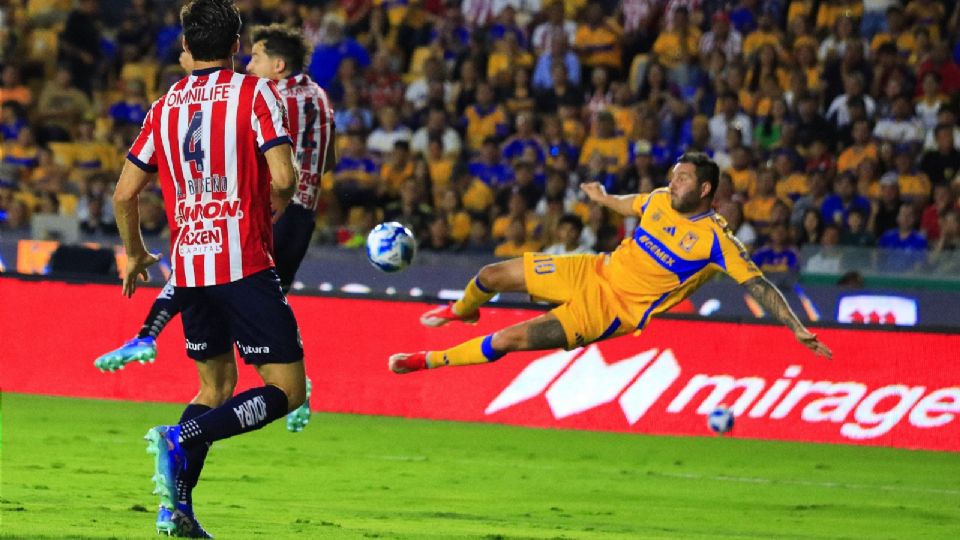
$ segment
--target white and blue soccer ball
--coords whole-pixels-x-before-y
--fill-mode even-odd
[[[402,270],[411,264],[416,252],[416,241],[411,231],[398,222],[386,222],[378,225],[368,234],[366,245],[368,259],[376,267],[385,272],[396,272]]]
[[[721,405],[714,409],[707,417],[707,425],[712,431],[718,434],[723,434],[729,432],[734,426],[735,418],[732,410],[725,406]]]

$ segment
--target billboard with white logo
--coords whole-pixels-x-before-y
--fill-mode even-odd
[[[429,304],[363,299],[293,296],[289,299],[301,325],[308,373],[313,381],[313,407],[324,411],[502,423],[537,427],[615,431],[634,433],[709,436],[704,417],[715,406],[726,403],[737,416],[733,437],[891,446],[960,452],[960,335],[857,328],[817,329],[820,336],[834,351],[833,361],[813,356],[782,326],[657,319],[638,337],[622,337],[571,351],[543,351],[509,355],[493,364],[396,375],[386,368],[390,353],[446,348],[538,314],[524,309],[484,308],[478,326],[453,324],[440,328],[424,328],[417,319]],[[154,297],[149,289],[126,302],[113,286],[24,281],[0,278],[0,294],[14,305],[43,304],[44,310],[0,310],[0,328],[9,336],[30,335],[53,319],[72,322],[42,340],[4,339],[7,357],[3,377],[4,391],[125,399],[186,402],[196,393],[196,386],[179,323],[172,323],[159,339],[160,356],[152,367],[134,366],[105,378],[92,367],[92,358],[130,337]],[[241,389],[260,382],[251,369],[241,369]],[[97,317],[89,317],[90,305],[99,305]]]

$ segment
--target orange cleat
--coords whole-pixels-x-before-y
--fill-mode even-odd
[[[403,374],[426,369],[428,368],[427,361],[427,351],[420,351],[413,353],[398,353],[390,356],[388,362],[390,370],[398,374]]]
[[[458,321],[470,324],[476,324],[480,316],[479,310],[464,316],[458,315],[452,310],[453,302],[448,305],[437,307],[426,312],[420,317],[421,324],[430,327],[439,327],[453,321]]]

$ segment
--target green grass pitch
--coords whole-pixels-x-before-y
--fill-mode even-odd
[[[304,433],[288,434],[280,422],[254,433],[215,444],[194,499],[200,522],[218,538],[326,538],[481,539],[556,538],[574,539],[715,538],[960,538],[960,455],[875,448],[752,441],[723,438],[681,438],[550,430],[318,413]],[[181,406],[3,394],[2,399],[2,477],[0,536],[11,538],[156,538],[153,526],[157,498],[150,494],[151,461],[140,438],[150,426],[177,419]]]

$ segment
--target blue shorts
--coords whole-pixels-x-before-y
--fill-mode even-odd
[[[299,329],[293,313],[280,287],[280,282],[274,269],[270,268],[228,284],[203,287],[176,287],[176,295],[182,310],[182,319],[188,357],[199,362],[231,351],[235,343],[245,363],[255,365],[275,363],[294,363],[302,360],[304,355]]]
[[[274,256],[277,273],[283,290],[288,291],[294,280],[296,274],[309,246],[315,227],[316,220],[314,212],[299,205],[290,203],[273,227],[274,247]]]

